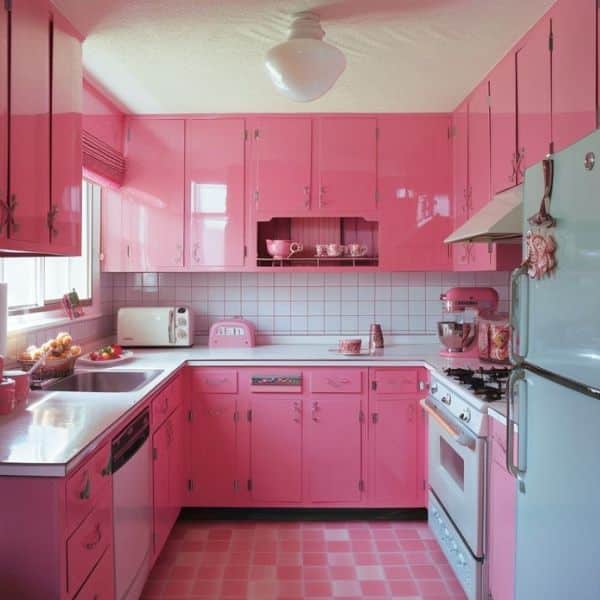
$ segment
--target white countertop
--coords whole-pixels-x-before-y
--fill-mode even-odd
[[[440,357],[438,344],[406,344],[390,345],[375,355],[345,356],[330,351],[331,344],[280,344],[241,349],[214,349],[203,346],[189,348],[137,349],[133,359],[109,370],[161,369],[162,373],[141,389],[133,392],[105,394],[73,392],[31,392],[27,405],[6,416],[0,416],[0,475],[43,476],[63,476],[93,450],[117,426],[124,425],[123,419],[131,409],[157,389],[165,380],[186,363],[196,366],[257,366],[261,365],[284,366],[339,366],[346,365],[356,367],[423,366],[443,377],[443,369],[450,367],[480,367],[480,361],[476,359],[450,358]]]

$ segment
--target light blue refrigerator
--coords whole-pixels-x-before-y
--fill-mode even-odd
[[[556,268],[552,276],[534,280],[518,269],[511,275],[511,320],[513,324],[513,369],[509,389],[508,467],[516,478],[517,510],[516,521],[515,600],[600,600],[600,131],[595,133],[553,157],[554,172],[550,211],[557,224],[550,230],[556,242]],[[537,229],[528,223],[528,218],[538,212],[545,187],[544,166],[539,164],[526,171],[524,191],[524,230]]]

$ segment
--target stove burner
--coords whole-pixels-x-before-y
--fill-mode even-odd
[[[447,368],[445,373],[465,386],[480,399],[486,401],[495,401],[504,398],[506,390],[506,386],[510,373],[510,368],[481,368],[477,369],[463,368]]]

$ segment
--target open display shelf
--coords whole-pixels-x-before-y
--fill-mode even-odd
[[[378,221],[368,221],[361,217],[317,217],[283,218],[279,217],[257,223],[257,266],[264,268],[315,268],[330,268],[377,267],[379,262],[378,255]],[[343,245],[356,243],[366,247],[368,252],[363,256],[317,256],[316,245],[331,243]],[[273,258],[267,251],[266,239],[282,239],[302,243],[303,250],[287,258]]]

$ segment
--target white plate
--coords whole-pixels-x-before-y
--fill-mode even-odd
[[[110,366],[116,365],[131,359],[134,355],[133,351],[128,350],[124,350],[122,354],[119,358],[108,360],[92,360],[90,357],[90,353],[85,354],[78,359],[78,364],[81,365],[101,367]]]

